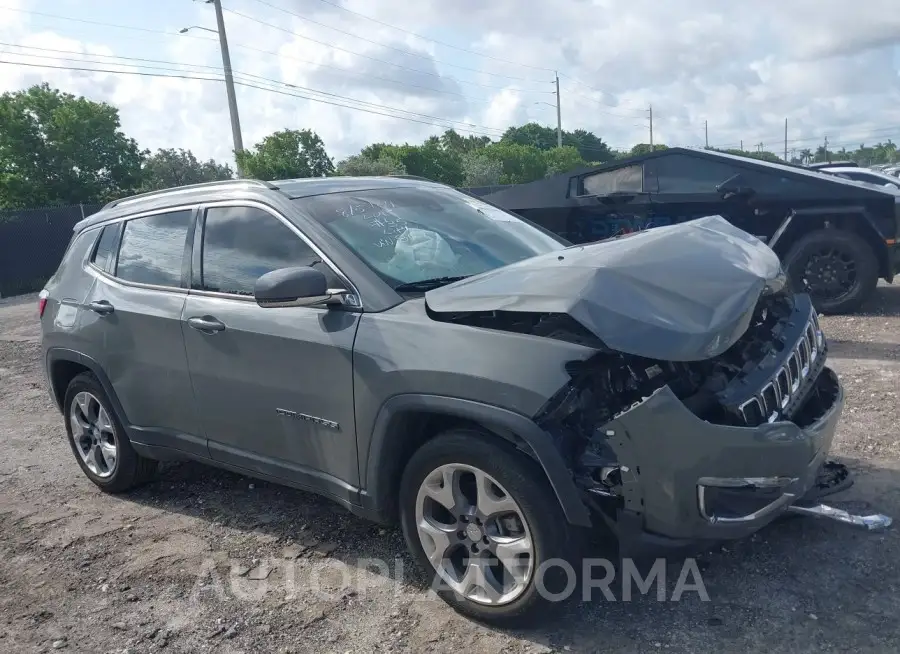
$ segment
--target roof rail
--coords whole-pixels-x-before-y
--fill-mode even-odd
[[[125,203],[144,199],[158,195],[189,190],[197,190],[205,188],[238,185],[254,185],[260,187],[274,190],[279,188],[270,182],[254,179],[231,179],[200,183],[151,191],[121,198],[111,201],[102,207],[103,210],[115,207]]]

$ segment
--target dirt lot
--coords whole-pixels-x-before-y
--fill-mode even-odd
[[[753,538],[702,556],[699,562],[709,602],[688,591],[679,602],[659,602],[655,592],[624,601],[574,602],[551,624],[515,632],[493,630],[462,619],[432,597],[413,573],[398,531],[373,526],[314,496],[191,464],[168,464],[154,483],[128,496],[103,495],[81,473],[66,442],[61,417],[49,401],[39,364],[35,297],[0,299],[0,545],[0,651],[155,652],[366,652],[370,651],[495,652],[645,652],[900,651],[900,574],[900,528],[873,534],[825,520],[795,519],[776,524]],[[882,287],[863,315],[823,319],[832,344],[831,362],[847,385],[848,403],[835,453],[857,473],[857,485],[835,499],[845,508],[881,511],[900,518],[900,285]],[[667,600],[671,597],[681,565],[669,567]],[[365,564],[377,558],[388,564]]]

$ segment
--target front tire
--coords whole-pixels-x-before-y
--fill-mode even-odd
[[[102,386],[93,374],[83,373],[76,376],[69,384],[64,398],[64,413],[69,444],[84,474],[95,484],[106,492],[117,493],[129,490],[150,480],[156,471],[157,462],[140,456],[135,451]]]
[[[826,314],[846,314],[857,310],[876,288],[878,277],[878,264],[875,253],[866,241],[856,233],[840,229],[819,229],[803,236],[791,247],[784,259],[784,266],[794,291],[809,293],[817,311]]]
[[[474,430],[459,429],[446,432],[425,443],[411,458],[401,480],[400,501],[402,530],[409,548],[419,566],[426,571],[436,593],[455,610],[481,621],[506,624],[518,622],[561,603],[550,601],[553,594],[564,600],[565,591],[577,588],[576,569],[569,567],[577,554],[576,540],[540,467],[506,442]]]

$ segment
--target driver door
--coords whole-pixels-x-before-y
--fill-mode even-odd
[[[359,485],[353,400],[352,350],[360,314],[339,308],[299,307],[261,308],[252,298],[256,278],[278,268],[315,264],[326,272],[330,286],[345,286],[293,224],[270,208],[252,203],[225,203],[201,207],[192,260],[192,285],[182,315],[182,327],[191,379],[211,457],[223,463],[346,498],[350,488]]]

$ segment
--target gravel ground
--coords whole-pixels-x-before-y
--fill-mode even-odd
[[[617,601],[573,602],[555,620],[528,630],[502,631],[478,625],[456,615],[428,592],[414,572],[398,531],[371,525],[314,496],[193,464],[166,464],[155,481],[129,496],[102,495],[81,473],[65,440],[62,419],[49,400],[40,368],[35,297],[0,299],[0,545],[0,651],[145,652],[327,652],[414,651],[483,653],[636,651],[699,652],[900,651],[900,627],[897,620],[900,544],[897,528],[874,534],[826,520],[798,519],[776,523],[754,537],[701,556],[698,561],[708,601],[688,589],[678,601],[659,602],[655,592]],[[856,473],[857,484],[832,502],[857,511],[877,510],[900,517],[900,449],[897,426],[900,385],[900,286],[882,286],[863,314],[822,320],[832,345],[831,360],[847,387],[848,402],[834,453]],[[673,561],[667,570],[667,600],[671,599],[682,564]]]

